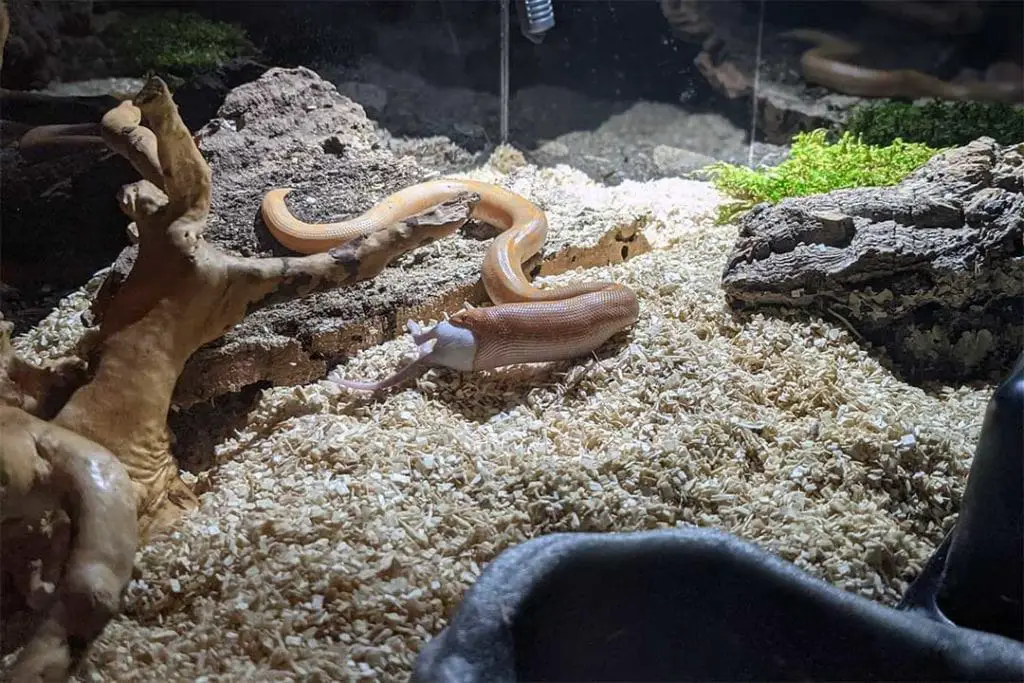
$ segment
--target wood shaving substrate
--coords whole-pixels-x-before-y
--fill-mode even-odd
[[[690,525],[716,527],[753,541],[834,585],[884,603],[894,603],[953,522],[991,387],[925,392],[895,379],[838,323],[819,319],[733,318],[724,305],[718,279],[736,234],[735,226],[713,226],[711,216],[721,198],[708,183],[678,179],[603,187],[568,167],[541,170],[521,164],[505,177],[494,159],[472,176],[507,185],[540,203],[551,214],[552,234],[573,216],[559,214],[558,198],[589,211],[588,220],[629,221],[646,210],[655,251],[616,266],[540,279],[550,285],[597,278],[622,282],[639,292],[642,314],[636,326],[592,359],[472,374],[434,370],[406,388],[377,401],[319,384],[267,390],[238,437],[222,444],[198,513],[184,520],[174,534],[139,551],[142,578],[131,583],[126,613],[106,630],[82,678],[115,681],[405,680],[419,648],[440,629],[485,565],[508,546],[554,531],[628,531]],[[55,353],[76,325],[72,315],[88,301],[83,289],[17,344],[28,355]],[[406,336],[361,353],[337,371],[347,377],[377,378],[394,370],[413,347]]]

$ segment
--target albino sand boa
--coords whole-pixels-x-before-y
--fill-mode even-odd
[[[908,69],[883,70],[858,65],[848,62],[862,51],[859,45],[815,29],[794,29],[780,33],[779,37],[809,42],[816,45],[803,53],[800,60],[804,78],[808,81],[845,94],[868,97],[901,98],[938,98],[948,100],[969,100],[1016,103],[1024,100],[1024,85],[1019,77],[1006,80],[976,80],[964,82],[946,81],[920,71]]]
[[[426,331],[410,320],[407,327],[418,347],[418,357],[392,375],[377,382],[334,380],[340,385],[354,390],[375,391],[394,386],[431,366],[443,366],[462,371],[475,371],[515,364],[564,360],[588,354],[639,319],[637,294],[625,286],[606,281],[549,289],[534,288],[522,269],[522,263],[538,252],[549,230],[545,212],[522,196],[488,183],[455,179],[430,181],[407,187],[389,196],[360,216],[334,224],[310,224],[297,220],[283,202],[290,189],[276,189],[267,193],[262,204],[262,216],[270,232],[286,247],[304,254],[319,253],[421,212],[466,192],[479,196],[471,216],[500,229],[486,253],[482,267],[482,281],[494,306],[463,309]]]

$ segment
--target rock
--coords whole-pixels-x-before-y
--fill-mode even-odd
[[[35,125],[66,124],[74,124],[91,121],[98,121],[105,113],[118,104],[119,100],[109,95],[92,95],[86,96],[50,94],[52,93],[14,91],[0,89],[0,104],[2,108],[4,121]]]
[[[0,205],[0,221],[3,227],[3,277],[5,284],[26,291],[38,290],[44,283],[59,289],[76,287],[112,261],[126,244],[124,225],[125,219],[114,198],[120,186],[137,180],[137,174],[126,160],[101,147],[34,163],[27,162],[15,147],[9,147],[0,152],[0,171],[3,177],[2,201]]]
[[[96,35],[101,26],[99,15],[93,14],[93,0],[48,0],[44,2],[30,2],[26,0],[7,0],[10,17],[10,32],[5,52],[2,73],[4,87],[16,89],[42,88],[55,79],[64,81],[109,75],[108,64],[114,56]]]
[[[472,153],[461,147],[445,136],[413,137],[396,137],[383,130],[378,133],[382,143],[397,157],[408,156],[427,169],[444,173],[475,166],[486,161],[483,151]]]
[[[570,154],[570,148],[564,143],[556,140],[552,140],[542,143],[534,152],[535,158],[542,158],[554,161],[566,159]]]
[[[362,105],[375,122],[395,136],[418,138],[444,136],[472,154],[489,146],[497,133],[500,106],[498,98],[493,96],[481,96],[480,92],[463,86],[450,86],[426,80],[413,69],[388,67],[384,62],[394,57],[382,55],[382,61],[365,57],[359,58],[354,66],[324,65],[316,71],[326,80],[341,85],[343,94]],[[479,122],[493,122],[489,131],[484,129]]]
[[[667,175],[683,175],[708,166],[715,162],[715,158],[668,145],[658,145],[653,148],[652,156],[654,164],[661,173]]]
[[[409,157],[397,158],[379,140],[374,126],[361,108],[308,68],[273,69],[228,94],[216,117],[197,133],[200,148],[212,167],[214,182],[213,208],[206,235],[213,244],[240,255],[289,254],[270,236],[262,222],[258,208],[265,192],[275,187],[296,188],[286,201],[294,214],[310,223],[338,220],[366,210],[394,191],[428,178],[429,173]],[[350,288],[325,292],[255,311],[222,338],[199,350],[187,363],[173,399],[181,410],[262,383],[284,385],[304,383],[323,377],[331,366],[356,352],[403,333],[406,320],[436,318],[459,309],[465,301],[478,304],[487,300],[478,273],[491,233],[471,224],[462,233],[402,257],[375,279]],[[551,228],[542,259],[530,265],[535,274],[555,274],[574,267],[589,267],[617,262],[649,249],[639,217],[628,217],[610,222],[585,201],[543,195]],[[525,167],[521,155],[498,154],[513,190],[530,195],[529,177],[518,180]],[[130,267],[131,259],[121,258],[111,277]]]
[[[787,144],[796,133],[822,128],[834,129],[843,127],[851,110],[860,104],[864,103],[866,99],[816,89],[819,95],[809,96],[807,87],[776,83],[766,85],[758,91],[757,101],[760,113],[760,124],[766,141],[776,144]]]
[[[739,237],[723,274],[722,286],[731,305],[737,308],[769,306],[807,309],[842,322],[868,341],[883,347],[902,373],[912,380],[968,381],[1006,372],[1024,344],[1024,144],[1004,147],[985,137],[938,155],[896,186],[840,190],[820,195],[786,199],[775,205],[760,204],[741,218]]]
[[[603,120],[592,123],[580,123],[577,129],[538,140],[533,150],[526,153],[531,162],[545,166],[565,164],[582,171],[603,184],[614,185],[628,179],[641,181],[687,174],[720,159],[737,163],[747,163],[749,148],[745,133],[719,112],[685,112],[675,105],[659,102],[620,103],[587,101],[577,94],[538,87],[517,94],[518,104],[513,106],[512,119],[521,123],[533,117],[540,130],[549,125],[544,122],[557,120],[556,109],[545,117],[544,106],[558,100],[561,111],[585,108],[589,115],[600,111]],[[759,162],[768,157],[784,157],[786,149],[755,142],[754,161]],[[525,129],[534,130],[536,125],[532,122]]]
[[[108,96],[120,99],[132,97],[145,84],[145,79],[137,77],[123,76],[101,78],[93,78],[68,82],[52,82],[46,87],[36,92],[44,94],[62,97],[99,97]]]
[[[227,94],[230,90],[256,79],[270,67],[246,56],[232,59],[216,67],[188,79],[184,85],[175,89],[173,95],[185,124],[192,130],[196,130],[215,117]]]
[[[123,98],[133,96],[145,81],[139,78],[111,77],[64,83],[52,83],[38,92],[3,91],[3,119],[38,125],[61,123],[77,123],[99,119]],[[231,89],[257,78],[270,67],[250,58],[235,58],[207,71],[198,73],[173,90],[183,120],[190,129],[196,130],[214,117],[225,96]]]
[[[28,308],[46,314],[31,294],[45,283],[63,291],[74,288],[111,263],[125,247],[124,217],[113,198],[120,187],[139,178],[126,160],[101,147],[37,160],[25,159],[15,146],[5,147],[0,155],[3,184],[0,218],[3,226],[3,276],[5,284],[21,291]],[[5,145],[25,133],[24,121],[40,124],[96,122],[119,101],[107,95],[76,96],[5,91],[3,102],[4,115],[18,122],[5,121],[2,131]],[[258,77],[267,67],[246,59],[238,59],[188,81],[174,93],[182,118],[195,130],[214,116],[229,89]],[[18,317],[18,330],[35,319]],[[3,306],[10,316],[13,310],[4,300]]]

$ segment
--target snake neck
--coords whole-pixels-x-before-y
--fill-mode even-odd
[[[484,259],[481,278],[491,302],[495,304],[560,301],[584,294],[599,291],[610,286],[609,282],[594,282],[550,288],[537,288],[523,269],[523,264],[537,253],[546,235],[546,223],[517,226],[495,237]]]

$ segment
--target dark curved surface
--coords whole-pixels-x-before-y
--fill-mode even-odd
[[[934,618],[1024,641],[1024,444],[1024,357],[1022,353],[1007,379],[998,386],[987,407],[982,429],[960,508],[957,523],[907,593],[901,607],[921,610]]]
[[[1019,637],[1024,620],[1020,589],[1024,578],[1021,515],[1024,504],[1024,354],[990,401],[956,525],[940,546],[896,610],[839,589],[734,536],[712,529],[679,529],[616,534],[582,533],[553,534],[529,541],[499,554],[468,592],[449,626],[425,646],[416,662],[412,683],[509,683],[516,681],[747,681],[759,680],[1024,681],[1024,646]]]
[[[452,623],[420,653],[412,680],[418,683],[498,683],[514,681],[877,680],[897,681],[952,680],[1021,680],[1024,676],[1024,644],[999,636],[940,623],[918,613],[897,611],[821,582],[781,559],[728,534],[708,529],[687,529],[614,534],[555,534],[531,540],[498,556],[468,593]]]

